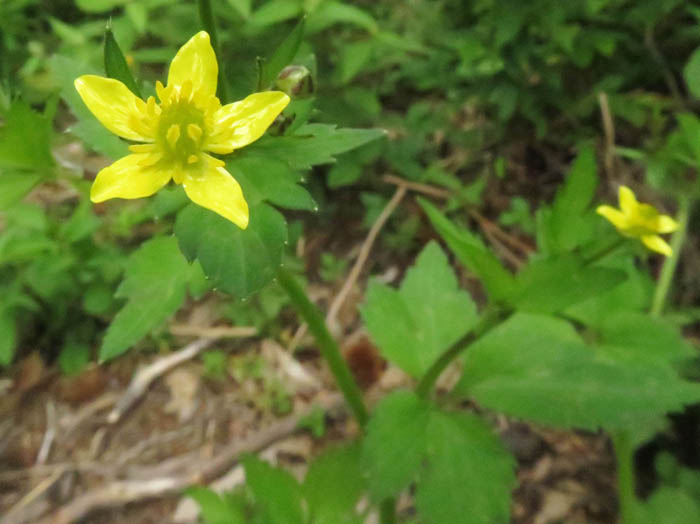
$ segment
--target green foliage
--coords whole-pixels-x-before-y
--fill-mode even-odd
[[[602,427],[608,430],[639,427],[668,411],[679,411],[684,405],[700,401],[700,387],[680,379],[673,371],[650,360],[639,359],[636,363],[627,359],[622,363],[613,360],[602,350],[586,346],[568,323],[551,317],[523,314],[518,314],[471,346],[465,358],[465,371],[458,388],[459,393],[471,395],[482,405],[511,415],[546,424],[595,430]],[[657,351],[664,351],[665,344],[660,339]],[[678,352],[670,350],[672,358]]]
[[[5,168],[24,169],[45,172],[52,167],[53,161],[50,150],[51,132],[51,122],[48,118],[33,111],[29,105],[24,102],[17,100],[12,103],[8,112],[5,116],[5,121],[0,130],[0,167]]]
[[[259,511],[258,522],[269,524],[304,524],[304,513],[302,505],[301,488],[295,478],[289,473],[279,468],[275,468],[253,456],[247,456],[242,461],[245,469],[247,486],[254,498]]]
[[[145,243],[129,257],[126,266],[125,277],[114,295],[128,301],[113,319],[105,335],[100,351],[99,357],[101,361],[109,360],[121,354],[162,323],[180,307],[185,297],[187,286],[193,271],[178,249],[176,238],[168,237],[155,237]]]
[[[246,230],[242,230],[227,220],[201,207],[191,204],[179,213],[175,226],[175,231],[181,250],[190,261],[197,259],[214,286],[238,298],[244,298],[261,289],[273,279],[282,260],[282,252],[287,239],[287,229],[285,220],[280,213],[266,204],[261,203],[250,209],[250,222]]]
[[[270,88],[280,72],[286,66],[291,64],[301,44],[304,34],[305,18],[302,18],[274,52],[268,60],[264,60],[259,66],[259,71],[258,90],[264,90]]]
[[[370,492],[377,498],[400,492],[416,480],[416,502],[419,513],[426,523],[452,522],[462,524],[489,522],[507,522],[509,518],[509,494],[515,480],[513,460],[489,427],[474,415],[441,411],[409,392],[397,392],[386,397],[376,409],[370,421],[363,447],[363,459],[369,472]]]
[[[366,303],[361,312],[368,330],[384,356],[411,375],[417,377],[421,376],[440,355],[445,350],[471,329],[477,319],[476,308],[470,296],[457,288],[457,281],[448,263],[447,258],[436,243],[429,243],[419,256],[414,267],[408,271],[399,291],[386,286],[374,283],[368,288]]]
[[[106,75],[110,78],[113,78],[120,81],[128,87],[136,96],[141,97],[140,91],[130,71],[125,58],[118,44],[110,27],[108,26],[105,32],[104,39],[104,66]]]

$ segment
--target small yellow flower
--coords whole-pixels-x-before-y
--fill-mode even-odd
[[[75,87],[89,109],[107,129],[125,139],[140,143],[128,147],[132,153],[99,172],[91,189],[91,200],[96,203],[115,198],[135,199],[152,195],[171,180],[182,185],[192,201],[219,214],[242,228],[246,228],[249,220],[248,207],[239,184],[224,168],[224,162],[206,153],[227,154],[258,140],[289,102],[288,95],[277,91],[255,93],[240,101],[222,106],[216,95],[218,65],[208,34],[202,31],[194,36],[178,51],[169,68],[167,88],[157,81],[156,90],[160,103],[151,96],[145,102],[136,96],[122,83],[117,80],[86,74],[75,80]]]
[[[619,189],[619,210],[607,205],[601,205],[595,211],[613,224],[620,233],[624,236],[640,238],[647,248],[666,256],[672,255],[672,250],[668,243],[661,238],[658,234],[670,233],[678,229],[678,223],[670,216],[662,215],[652,206],[648,204],[640,204],[631,189],[623,185]]]

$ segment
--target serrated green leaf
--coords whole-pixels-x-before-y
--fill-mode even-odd
[[[291,168],[306,170],[315,165],[333,163],[336,155],[349,151],[367,143],[385,136],[386,132],[380,129],[337,129],[335,125],[321,124],[306,124],[298,129],[294,135],[278,137],[266,136],[247,147],[238,154],[247,155],[273,157],[288,163]]]
[[[469,295],[458,288],[457,281],[445,255],[435,242],[431,242],[422,251],[413,267],[408,271],[399,291],[376,283],[370,286],[362,313],[363,319],[372,338],[378,345],[383,356],[414,377],[420,377],[444,351],[472,328],[477,319],[476,306]]]
[[[104,52],[103,52],[105,72],[107,77],[115,79],[120,81],[130,89],[137,97],[141,97],[140,91],[129,68],[122,51],[113,34],[111,27],[108,26],[104,35]]]
[[[51,122],[44,116],[32,110],[28,104],[20,100],[14,100],[11,105],[4,123],[0,127],[0,166],[8,168],[16,168],[46,171],[53,165],[53,159],[50,151],[51,129]]]
[[[567,252],[593,239],[597,217],[589,210],[598,181],[595,154],[592,146],[583,145],[564,183],[558,191],[551,207],[544,207],[537,211],[537,240],[539,248],[546,253],[556,253]]]
[[[321,456],[314,459],[304,480],[302,491],[307,502],[312,524],[360,524],[362,520],[355,510],[359,500],[366,487],[366,480],[360,459],[361,450],[359,444],[351,444],[324,452]]]
[[[287,239],[287,229],[285,220],[280,213],[266,204],[261,203],[250,208],[250,222],[246,230],[242,230],[227,220],[214,213],[193,204],[189,205],[179,212],[175,226],[175,232],[182,251],[189,260],[198,259],[206,275],[213,281],[214,285],[238,298],[244,298],[261,289],[273,279],[281,262],[284,245]]]
[[[301,179],[300,173],[290,168],[288,164],[278,159],[259,156],[238,156],[234,155],[227,162],[227,169],[241,185],[246,199],[251,207],[259,202],[266,201],[281,207],[298,210],[313,210],[318,206],[306,189],[300,185]]]
[[[125,156],[129,153],[127,144],[111,133],[99,123],[82,101],[74,86],[74,80],[83,74],[98,74],[97,72],[74,60],[60,55],[56,55],[51,58],[50,63],[51,70],[60,88],[62,98],[68,105],[79,122],[70,127],[70,132],[79,138],[96,151],[112,159],[116,159]]]
[[[607,267],[584,265],[580,259],[570,254],[565,254],[531,261],[516,277],[516,289],[510,302],[516,308],[522,311],[542,313],[552,313],[561,311],[570,306],[613,289],[625,280],[626,275],[624,271]]]
[[[35,186],[43,179],[42,175],[36,173],[5,170],[0,170],[0,211],[5,210],[20,200]]]
[[[667,412],[680,410],[684,405],[700,400],[700,385],[683,381],[669,369],[644,362],[617,364],[583,344],[568,323],[550,317],[526,314],[517,314],[470,347],[465,359],[465,372],[456,390],[474,397],[483,406],[532,421],[564,427],[574,427],[595,430],[601,427],[611,430],[637,427]]]
[[[501,300],[509,296],[513,291],[515,284],[514,277],[503,266],[493,253],[487,249],[479,239],[468,231],[457,227],[434,206],[424,199],[419,199],[419,203],[427,215],[435,229],[461,263],[480,278],[484,287],[493,300]]]
[[[462,413],[450,413],[433,410],[427,428],[427,463],[425,471],[420,475],[416,490],[416,503],[418,512],[427,524],[459,524],[508,523],[510,519],[510,493],[515,485],[515,461],[489,426],[475,415]]]
[[[263,62],[260,68],[260,76],[257,90],[261,91],[271,87],[281,70],[285,67],[290,64],[296,55],[304,35],[305,18],[302,18],[295,26],[285,39],[281,43],[268,59]]]
[[[245,469],[246,483],[254,496],[256,505],[262,512],[262,522],[268,524],[304,524],[304,516],[301,497],[301,488],[297,482],[291,474],[279,468],[275,468],[255,457],[248,455],[242,461]]]
[[[130,256],[127,263],[125,277],[118,289],[115,296],[119,298],[126,298],[127,302],[114,318],[107,331],[100,351],[99,360],[104,361],[118,356],[167,319],[180,307],[185,297],[185,293],[191,269],[179,250],[175,237],[155,237],[146,242]]]
[[[415,478],[419,470],[427,448],[427,428],[430,418],[430,407],[428,403],[418,398],[413,392],[399,391],[387,395],[376,407],[368,424],[366,437],[362,443],[362,461],[367,472],[370,492],[377,501],[397,494],[407,487]]]
[[[684,68],[683,73],[684,78],[689,91],[696,98],[700,98],[700,48],[697,48],[690,57]]]
[[[220,495],[212,490],[204,487],[195,486],[187,489],[186,494],[193,499],[199,504],[204,524],[246,524],[246,520],[243,505],[240,500],[234,497]]]

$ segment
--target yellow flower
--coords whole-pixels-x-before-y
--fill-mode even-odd
[[[239,184],[224,168],[224,162],[206,153],[227,154],[258,140],[290,100],[285,93],[275,91],[255,93],[240,101],[222,106],[216,95],[218,65],[208,34],[202,31],[191,38],[178,52],[170,65],[167,88],[157,81],[156,90],[160,103],[151,96],[145,102],[136,96],[122,83],[117,80],[86,74],[75,80],[75,87],[89,109],[107,129],[125,139],[140,143],[128,147],[132,153],[99,172],[91,189],[91,200],[96,203],[115,198],[135,199],[152,195],[171,180],[183,186],[186,193],[192,201],[219,214],[242,228],[246,228],[249,220],[248,207]]]
[[[661,238],[658,234],[670,233],[678,229],[678,223],[670,216],[662,215],[652,206],[648,204],[640,204],[631,189],[622,185],[619,189],[619,210],[607,205],[602,205],[597,208],[596,212],[604,217],[613,224],[622,235],[630,237],[637,237],[651,250],[667,256],[672,255],[672,250],[668,243]]]

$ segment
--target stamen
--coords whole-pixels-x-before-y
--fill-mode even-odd
[[[147,100],[146,106],[146,110],[149,117],[154,118],[161,112],[159,107],[156,102],[155,97],[149,96]]]
[[[180,136],[180,126],[177,124],[172,124],[168,129],[166,135],[166,139],[171,148],[175,149],[178,140]]]
[[[191,123],[187,125],[187,133],[190,138],[196,143],[198,143],[202,136],[203,132],[200,126],[195,124]]]
[[[155,86],[156,92],[159,99],[160,99],[161,103],[165,102],[166,95],[164,86],[160,80],[157,80]]]
[[[187,159],[187,163],[189,164],[193,164],[197,162],[198,161],[198,157],[195,155],[189,155]]]

